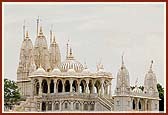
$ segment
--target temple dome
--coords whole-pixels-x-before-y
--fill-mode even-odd
[[[83,66],[79,61],[75,60],[72,54],[72,49],[70,49],[70,52],[69,57],[68,55],[65,61],[63,61],[59,66],[58,64],[59,69],[63,72],[68,72],[69,69],[74,69],[76,73],[77,71],[78,73],[83,71],[84,67]]]
[[[74,69],[76,73],[77,72],[82,72],[83,70],[83,65],[79,62],[74,59],[68,59],[64,61],[59,65],[59,67],[62,72],[66,72],[70,69]]]

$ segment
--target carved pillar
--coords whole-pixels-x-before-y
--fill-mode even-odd
[[[55,79],[54,82],[54,93],[57,93],[58,90],[56,84],[57,86],[57,79]]]
[[[40,111],[42,111],[42,101],[40,104]]]
[[[34,88],[33,79],[31,79],[31,97],[33,97],[34,93]]]
[[[49,83],[47,83],[48,85],[48,94],[50,94],[50,83],[51,83],[50,79],[46,81]]]
[[[71,101],[71,108],[70,108],[72,112],[73,110],[73,101]]]
[[[104,85],[103,87],[104,83],[104,79],[102,79],[101,82],[101,96],[104,96]]]
[[[80,81],[78,81],[77,85],[78,83],[78,87],[77,90],[78,88],[78,93],[80,93]]]
[[[62,81],[63,87],[62,93],[63,92],[65,92],[65,80]]]
[[[144,111],[147,111],[147,99],[145,99],[144,102]]]
[[[52,103],[52,111],[54,111],[54,100]]]
[[[109,87],[109,95],[111,99],[112,95],[112,91],[111,86],[112,85],[110,80]]]
[[[72,85],[73,81],[74,80],[70,79],[70,92],[72,92]]]
[[[39,95],[42,96],[42,81],[43,80],[39,79]]]
[[[86,79],[86,93],[89,93],[89,79]]]
[[[136,109],[138,112],[139,110],[139,100],[141,99],[137,98]]]

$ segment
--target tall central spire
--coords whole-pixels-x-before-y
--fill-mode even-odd
[[[66,45],[67,45],[66,58],[67,59],[68,59],[69,51],[69,38],[68,41]]]

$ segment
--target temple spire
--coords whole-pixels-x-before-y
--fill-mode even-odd
[[[69,38],[68,41],[66,45],[67,45],[66,57],[68,60],[69,50]]]
[[[51,24],[50,36],[50,45],[52,42],[52,32],[53,26]]]
[[[137,87],[138,80],[138,76],[135,82],[135,87]]]
[[[39,23],[40,19],[39,21],[39,17],[38,15],[37,22],[37,37],[38,35]]]
[[[25,39],[25,21],[24,19],[23,30],[23,39]]]

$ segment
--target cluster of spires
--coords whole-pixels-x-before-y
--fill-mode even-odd
[[[68,41],[66,45],[67,45],[66,58],[67,59],[74,59],[74,57],[72,53],[72,48],[70,47],[69,49],[69,38]],[[37,22],[37,38],[39,34],[39,36],[43,36],[42,27],[41,25],[40,28],[40,32],[39,29],[39,24],[40,20],[38,15]],[[29,38],[29,34],[27,30],[25,33],[25,28],[26,28],[25,24],[25,20],[24,19],[23,30],[23,37],[24,39],[28,39]],[[52,37],[53,39],[53,43],[56,43],[55,36],[55,34],[53,38],[52,36],[53,34],[52,30],[53,26],[51,26],[50,35],[50,43],[52,43]],[[121,69],[124,69],[125,68],[124,63],[124,58],[123,60],[124,56],[124,51],[121,58],[122,58],[122,64]],[[97,70],[102,69],[104,69],[103,64],[99,63],[97,66]],[[150,71],[152,71],[153,60],[151,60]],[[86,63],[85,61],[85,65],[86,67],[84,68],[87,68]],[[26,37],[25,35],[26,32]],[[137,79],[136,82],[137,84]],[[40,65],[41,67],[41,64]]]

